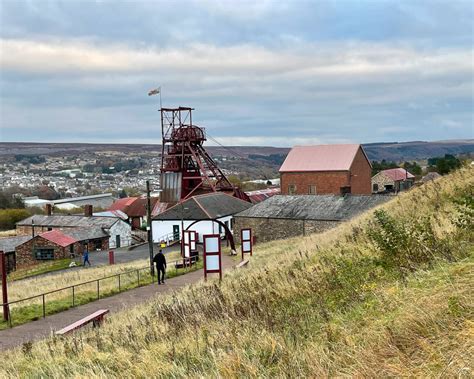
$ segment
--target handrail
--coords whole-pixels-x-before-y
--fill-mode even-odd
[[[9,316],[8,319],[10,328],[12,326],[11,319],[10,305],[31,300],[42,297],[43,299],[43,318],[47,317],[46,316],[45,303],[45,296],[58,292],[70,289],[72,289],[72,303],[74,308],[75,304],[75,294],[74,289],[77,287],[93,283],[97,283],[97,292],[98,300],[100,297],[100,291],[99,282],[108,279],[118,277],[120,282],[118,284],[119,288],[119,292],[121,287],[120,278],[122,275],[126,275],[132,273],[137,273],[137,278],[138,280],[137,287],[140,287],[140,277],[139,272],[145,270],[149,270],[150,266],[145,267],[141,267],[134,269],[103,277],[79,283],[42,293],[32,296],[4,303],[1,303],[1,306],[7,306]],[[183,261],[183,258],[167,262],[167,266]]]

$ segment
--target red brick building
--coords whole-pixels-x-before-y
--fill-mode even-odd
[[[128,216],[128,222],[131,224],[133,229],[139,229],[146,220],[147,210],[147,197],[127,197],[120,199],[116,200],[108,209],[110,211],[121,211]],[[151,209],[153,209],[158,200],[157,196],[150,199],[151,205]]]
[[[337,144],[333,145],[297,146],[292,148],[280,169],[280,177],[281,195],[302,195],[307,194],[311,195],[328,194],[371,194],[371,165],[361,145],[357,144]]]

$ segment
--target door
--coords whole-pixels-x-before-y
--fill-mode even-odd
[[[179,225],[173,225],[173,240],[175,241],[180,240],[180,229]]]
[[[120,235],[116,235],[116,248],[119,248],[121,246]]]

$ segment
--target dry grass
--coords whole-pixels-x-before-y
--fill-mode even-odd
[[[336,376],[471,377],[474,333],[474,277],[473,237],[471,229],[464,229],[459,222],[464,211],[455,202],[464,196],[471,196],[474,185],[474,169],[465,169],[400,196],[380,208],[405,228],[411,244],[396,252],[409,258],[416,255],[424,259],[410,261],[409,270],[387,259],[387,252],[374,242],[374,230],[390,237],[390,232],[378,225],[372,212],[329,232],[300,239],[273,242],[257,246],[249,268],[227,274],[220,286],[216,280],[186,288],[177,295],[161,297],[156,301],[113,316],[100,330],[85,331],[65,340],[52,338],[4,354],[0,377],[102,377],[321,377]]]

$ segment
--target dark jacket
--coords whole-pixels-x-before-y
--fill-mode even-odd
[[[159,267],[166,267],[166,259],[163,253],[161,251],[154,256],[153,261]]]

